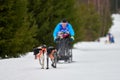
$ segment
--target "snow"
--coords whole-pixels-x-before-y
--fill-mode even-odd
[[[106,37],[100,38],[100,42],[81,42],[77,43],[74,45],[73,54],[73,62],[71,63],[60,62],[57,64],[57,68],[52,68],[50,65],[50,69],[46,70],[47,69],[41,69],[41,67],[39,64],[38,60],[35,60],[33,54],[33,52],[29,52],[27,55],[20,58],[18,58],[4,59],[0,60],[0,80],[120,80],[120,42],[119,44],[120,38],[120,28],[119,30],[120,24],[120,15],[118,14],[114,14],[113,16],[112,14],[114,24],[111,27],[109,31],[114,35],[115,39],[115,43],[112,44],[106,43],[105,42]]]

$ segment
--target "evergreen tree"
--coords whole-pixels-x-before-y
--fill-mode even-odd
[[[76,13],[77,17],[76,15],[76,20],[75,21],[80,25],[77,27],[76,34],[76,40],[78,41],[83,40],[90,41],[94,40],[98,38],[100,33],[100,29],[102,21],[100,20],[100,16],[95,9],[93,5],[89,5],[89,7],[84,4],[78,4],[77,7]]]
[[[76,22],[78,22],[80,27],[78,27],[77,31],[77,41],[82,40],[94,40],[99,37],[104,36],[108,31],[112,23],[111,15],[109,5],[109,1],[97,1],[97,3],[92,0],[91,1],[89,0],[75,0],[77,1],[76,4],[76,13],[77,11],[76,18]],[[99,8],[98,6],[97,4],[99,4]],[[80,37],[78,37],[79,34]]]
[[[27,1],[25,0],[1,0],[0,3],[1,4],[0,7],[0,36],[1,34],[0,39],[0,56],[1,58],[12,57],[19,57],[20,55],[24,55],[25,53],[26,52],[31,50],[34,45],[36,41],[33,37],[35,36],[36,28],[35,24],[34,24],[34,20],[32,20],[31,14],[27,13]],[[33,22],[33,23],[29,23],[32,22]]]

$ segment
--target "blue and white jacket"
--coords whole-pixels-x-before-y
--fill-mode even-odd
[[[62,29],[62,24],[60,23],[58,23],[54,30],[53,35],[54,39],[56,39],[58,35],[58,32],[62,31],[68,31],[70,35],[70,36],[74,36],[74,34],[75,34],[71,24],[69,23],[67,23],[65,30],[64,29],[63,27]]]

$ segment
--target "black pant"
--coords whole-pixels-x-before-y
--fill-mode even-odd
[[[56,42],[56,47],[59,55],[64,55],[62,56],[67,55],[67,50],[69,50],[71,46],[71,43],[70,38],[65,38],[61,39],[58,39]]]

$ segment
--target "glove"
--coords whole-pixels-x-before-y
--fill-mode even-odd
[[[71,36],[70,39],[72,42],[74,40],[74,36]]]
[[[54,42],[60,41],[59,40],[59,38],[58,37],[54,37]]]

